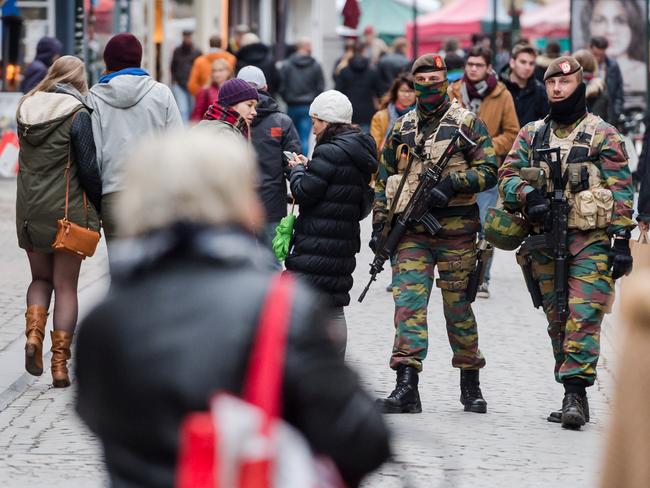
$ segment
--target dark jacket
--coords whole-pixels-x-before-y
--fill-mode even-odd
[[[270,47],[262,43],[255,43],[246,46],[240,49],[237,54],[237,61],[236,68],[237,72],[242,68],[249,65],[256,66],[262,70],[266,79],[269,93],[273,95],[276,94],[279,88],[280,80],[279,74],[275,65],[275,61],[272,53]]]
[[[613,58],[606,57],[606,72],[605,83],[607,87],[607,91],[609,96],[609,112],[608,119],[605,120],[614,125],[618,124],[618,119],[623,112],[624,106],[624,101],[623,78],[619,65]]]
[[[348,66],[341,71],[336,81],[336,89],[344,94],[349,98],[353,108],[353,113],[352,122],[358,124],[369,124],[376,110],[374,99],[381,97],[381,91],[379,79],[376,70],[371,67],[368,58],[357,56],[350,60]]]
[[[646,130],[643,139],[643,145],[639,160],[636,177],[640,183],[637,212],[638,212],[637,220],[646,222],[650,222],[650,138],[650,130]],[[650,107],[646,111],[645,121],[646,127],[650,127]]]
[[[201,55],[201,51],[193,45],[188,45],[182,44],[174,50],[171,63],[171,70],[172,82],[177,84],[186,91],[187,89],[186,84],[187,85],[190,73],[195,59]]]
[[[604,82],[599,79],[592,79],[590,82],[586,83],[587,89],[586,100],[587,110],[592,113],[600,117],[604,120],[608,120],[610,101]]]
[[[401,53],[392,53],[382,56],[379,60],[377,66],[377,70],[380,82],[380,91],[382,94],[388,91],[396,77],[401,73],[408,70],[411,63],[408,57]]]
[[[316,288],[329,296],[334,306],[347,306],[350,301],[349,292],[353,284],[352,273],[356,266],[355,254],[360,250],[360,230],[359,223],[363,191],[377,169],[376,148],[373,138],[356,130],[349,130],[319,142],[307,167],[300,165],[292,170],[290,181],[291,191],[301,209],[294,227],[294,234],[289,254],[285,262],[286,268],[302,276]]]
[[[289,105],[309,105],[324,89],[324,78],[322,69],[319,63],[311,56],[298,53],[294,53],[283,65],[280,74],[281,78],[280,93],[285,102]]]
[[[505,68],[501,73],[501,79],[512,96],[520,126],[521,128],[530,122],[542,119],[549,113],[549,106],[545,86],[533,76],[528,81],[525,87],[521,88],[515,83],[510,80],[510,68]]]
[[[251,236],[233,229],[194,229],[182,227],[150,236],[115,254],[110,292],[80,324],[76,356],[76,374],[78,382],[77,411],[101,442],[113,488],[168,488],[174,486],[180,423],[189,413],[207,410],[210,395],[223,390],[241,394],[252,342],[272,274]],[[389,446],[386,428],[370,397],[362,391],[356,375],[342,362],[328,336],[327,319],[312,292],[305,286],[295,286],[282,390],[283,417],[303,433],[314,450],[331,456],[350,486],[356,486],[362,477],[387,459]]]
[[[260,92],[260,98],[257,108],[257,114],[252,124],[252,143],[257,153],[260,172],[260,185],[258,191],[266,212],[268,223],[277,222],[287,214],[287,190],[285,172],[287,163],[282,151],[301,153],[301,144],[295,127],[291,119],[279,109],[277,102],[266,93]]]
[[[71,160],[68,214],[69,221],[99,231],[98,213],[102,191],[102,185],[96,158],[90,113],[78,91],[67,85],[59,85],[54,92],[38,92],[21,100],[18,110],[17,123],[20,147],[19,158],[19,171],[17,181],[16,216],[18,241],[21,248],[44,253],[52,252],[51,245],[54,241],[57,230],[57,221],[64,217],[66,186],[66,165]],[[88,197],[85,207],[83,196],[84,191]]]
[[[61,43],[58,39],[50,37],[42,37],[37,44],[35,59],[28,66],[25,70],[21,84],[21,92],[26,93],[32,89],[46,77],[48,69],[54,61],[54,58],[61,55],[63,47]]]

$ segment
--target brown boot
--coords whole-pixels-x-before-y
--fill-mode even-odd
[[[45,329],[48,314],[47,307],[40,305],[32,305],[28,307],[25,315],[26,319],[26,330],[25,334],[27,338],[25,348],[25,368],[31,375],[40,376],[43,371],[43,363],[42,352]]]
[[[51,349],[52,353],[51,366],[53,381],[53,386],[58,388],[67,387],[71,384],[68,373],[67,362],[71,356],[70,348],[72,340],[72,334],[65,331],[55,330],[51,332],[52,345]]]

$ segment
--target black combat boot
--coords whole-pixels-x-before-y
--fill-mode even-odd
[[[460,382],[461,394],[460,401],[464,406],[464,410],[479,413],[487,413],[487,403],[484,399],[479,385],[479,370],[461,370]]]
[[[551,412],[547,418],[548,422],[558,423],[562,423],[562,409]],[[583,399],[583,407],[585,419],[585,422],[590,422],[590,418],[589,409],[588,399],[585,392]]]
[[[580,393],[570,392],[566,392],[564,398],[562,408],[561,424],[562,423],[562,428],[578,430],[586,423],[587,419],[588,406],[586,394],[582,396]]]
[[[397,369],[397,377],[395,389],[391,393],[386,399],[378,399],[377,402],[381,407],[383,413],[420,413],[422,409],[418,389],[418,372],[414,367],[401,365]]]

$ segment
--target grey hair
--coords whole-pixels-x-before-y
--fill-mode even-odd
[[[182,221],[211,225],[230,224],[240,224],[248,227],[253,223],[255,206],[259,204],[255,190],[257,171],[256,157],[252,148],[241,136],[225,132],[218,133],[197,127],[190,131],[185,130],[165,133],[151,138],[133,149],[126,165],[125,180],[127,184],[116,205],[116,217],[121,234],[127,237],[134,237],[167,227],[175,222]]]

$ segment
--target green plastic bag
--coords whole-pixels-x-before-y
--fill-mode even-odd
[[[295,225],[296,217],[293,212],[295,203],[292,207],[290,214],[282,218],[275,230],[275,235],[272,241],[272,245],[273,251],[276,257],[280,262],[284,262],[288,254],[293,233],[294,223]]]

